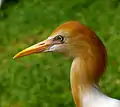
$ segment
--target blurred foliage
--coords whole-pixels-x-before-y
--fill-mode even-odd
[[[78,20],[82,23],[88,26],[94,30],[104,43],[107,49],[108,53],[108,66],[107,70],[100,81],[100,86],[103,91],[108,95],[112,97],[120,99],[120,46],[120,1],[118,0],[75,0],[71,1],[57,0],[20,0],[13,3],[9,2],[15,0],[6,0],[5,5],[4,3],[4,8],[0,10],[0,107],[71,107],[75,106],[72,98],[70,86],[69,81],[69,75],[71,60],[67,60],[63,55],[49,53],[44,55],[44,54],[33,55],[23,58],[19,59],[15,61],[11,58],[15,55],[14,54],[26,47],[31,45],[44,39],[49,36],[53,29],[57,27],[59,24],[69,20]]]

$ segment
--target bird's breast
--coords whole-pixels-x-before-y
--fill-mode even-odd
[[[94,87],[90,87],[92,88],[87,91],[83,93],[82,98],[82,103],[83,107],[120,107],[120,101],[109,97],[105,95],[100,91],[99,90],[99,89],[93,86]]]

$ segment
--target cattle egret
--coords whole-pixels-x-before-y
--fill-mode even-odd
[[[69,21],[65,23],[56,28],[50,36],[45,40],[25,49],[14,56],[14,59],[35,53],[48,52],[59,52],[65,54],[69,55],[68,56],[73,58],[73,62],[71,68],[70,78],[72,93],[76,107],[120,107],[120,101],[116,99],[111,98],[102,93],[98,87],[98,82],[101,76],[104,72],[106,67],[106,63],[107,55],[105,47],[102,42],[95,33],[91,29],[84,25],[83,25],[76,21]]]

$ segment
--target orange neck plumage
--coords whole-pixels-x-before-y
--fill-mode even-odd
[[[81,98],[82,100],[82,94],[83,94],[85,90],[89,89],[89,87],[93,86],[91,85],[97,84],[99,79],[103,73],[105,69],[106,65],[106,51],[103,44],[102,43],[99,39],[94,33],[92,33],[94,38],[94,34],[95,36],[95,38],[90,41],[85,41],[85,44],[84,42],[82,43],[87,45],[83,45],[83,50],[81,49],[76,49],[80,51],[77,51],[78,55],[73,61],[71,69],[71,83],[72,93],[74,98],[75,104],[76,102],[76,107],[82,107],[82,103]],[[92,41],[95,40],[94,42]]]

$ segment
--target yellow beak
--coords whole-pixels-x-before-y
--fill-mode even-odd
[[[14,59],[25,56],[35,53],[45,52],[45,50],[49,48],[50,45],[51,47],[52,43],[50,40],[46,40],[42,42],[41,42],[27,48],[16,54],[13,58]]]

